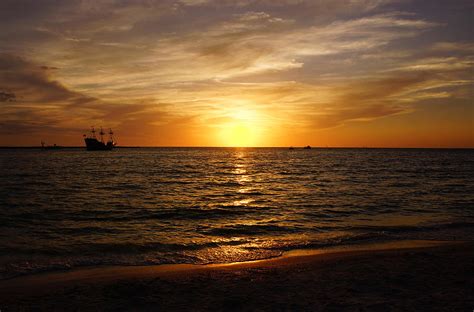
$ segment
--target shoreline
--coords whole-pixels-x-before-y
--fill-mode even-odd
[[[237,267],[247,267],[273,265],[282,265],[286,263],[298,262],[307,258],[315,258],[323,256],[344,255],[382,251],[426,248],[457,244],[469,243],[465,241],[439,240],[396,240],[391,241],[344,245],[332,246],[323,248],[295,249],[283,252],[281,255],[263,259],[243,261],[201,264],[182,263],[172,264],[130,265],[100,265],[82,266],[69,269],[63,269],[39,272],[28,273],[3,279],[0,279],[0,292],[4,283],[10,282],[9,288],[11,289],[14,284],[23,282],[34,283],[44,279],[51,281],[55,279],[73,281],[76,279],[82,281],[100,277],[106,280],[112,280],[136,274],[172,274],[176,272],[180,272]]]
[[[470,241],[431,241],[409,240],[311,250],[293,250],[275,258],[245,262],[199,265],[187,264],[171,264],[144,266],[102,266],[78,268],[68,271],[38,273],[0,281],[0,302],[6,309],[19,310],[34,307],[40,310],[61,309],[71,306],[87,309],[108,309],[112,305],[132,307],[138,304],[145,304],[142,308],[146,310],[157,304],[172,310],[185,310],[184,306],[176,308],[176,304],[183,304],[183,300],[197,302],[192,306],[194,310],[226,310],[234,304],[241,308],[252,310],[257,309],[263,304],[263,310],[276,308],[273,304],[284,304],[289,309],[298,308],[299,300],[290,299],[282,303],[280,296],[284,295],[301,297],[307,306],[315,307],[324,302],[352,302],[360,290],[374,301],[380,300],[379,288],[365,285],[382,281],[382,295],[391,295],[393,285],[384,279],[392,279],[405,286],[395,290],[402,293],[407,292],[409,297],[426,299],[425,286],[441,281],[450,285],[442,286],[440,291],[449,293],[441,300],[457,300],[464,307],[474,302],[467,285],[474,282],[471,272],[474,258],[474,243]],[[355,293],[343,296],[326,287],[334,287],[339,291]],[[247,306],[244,297],[252,298]],[[224,290],[227,295],[214,296]],[[233,296],[229,307],[228,296]],[[217,304],[220,308],[215,309],[211,303]],[[365,281],[362,286],[358,285],[361,280]],[[442,274],[441,269],[450,272]],[[437,296],[435,292],[427,297]],[[314,286],[306,289],[307,284]],[[253,291],[254,284],[259,285]]]

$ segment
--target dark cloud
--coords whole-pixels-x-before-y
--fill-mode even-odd
[[[59,68],[55,67],[46,66],[42,65],[44,66],[40,66],[41,69],[46,70],[56,70]]]
[[[80,98],[84,96],[69,90],[60,83],[51,79],[48,75],[47,71],[44,70],[44,66],[39,66],[24,59],[19,57],[6,54],[0,54],[0,86],[9,90],[15,94],[17,99],[26,102],[45,103],[58,102],[64,102]]]
[[[0,91],[0,102],[12,102],[16,100],[16,95],[14,93],[6,91]]]
[[[102,101],[96,98],[72,90],[54,80],[50,73],[55,68],[45,65],[39,65],[19,57],[0,53],[0,100],[3,104],[0,113],[0,135],[19,135],[49,132],[67,132],[78,133],[86,129],[92,124],[108,126],[129,127],[137,131],[141,128],[144,133],[153,127],[153,123],[162,122],[171,116],[161,110],[153,102],[130,103],[128,104]]]

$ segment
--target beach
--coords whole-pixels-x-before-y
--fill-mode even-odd
[[[471,311],[474,304],[473,288],[474,284],[474,242],[404,241],[398,242],[353,246],[334,249],[290,252],[281,257],[266,260],[227,264],[202,265],[110,266],[80,268],[68,271],[33,274],[0,281],[1,311],[36,310],[93,310],[226,311],[233,310],[256,311],[424,311]]]

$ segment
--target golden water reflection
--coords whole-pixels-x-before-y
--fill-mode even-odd
[[[249,193],[253,188],[246,185],[250,185],[253,181],[250,174],[248,172],[247,164],[245,161],[246,151],[242,149],[239,149],[236,154],[234,161],[234,167],[233,174],[235,181],[239,186],[237,192],[241,194]],[[248,196],[248,198],[241,199],[233,202],[234,205],[239,206],[246,205],[256,200]]]
[[[232,204],[235,206],[245,206],[255,201],[254,199],[248,198],[246,199],[244,199],[235,201],[234,200]]]

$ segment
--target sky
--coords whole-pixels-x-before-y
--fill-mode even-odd
[[[0,8],[0,146],[37,146],[42,141],[67,146],[83,146],[83,135],[93,126],[113,129],[119,146],[247,146],[414,147],[474,147],[473,69],[474,65],[474,2],[467,0],[141,0],[134,1],[119,0],[1,0]]]

